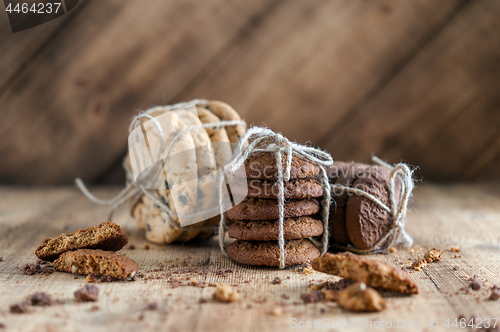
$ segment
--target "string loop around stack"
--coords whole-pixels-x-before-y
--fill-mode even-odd
[[[241,125],[247,127],[246,121],[240,120],[235,120],[204,123],[200,125],[190,126],[176,133],[168,147],[165,146],[165,134],[160,123],[151,114],[162,111],[167,112],[207,103],[209,100],[199,99],[189,101],[170,105],[153,107],[145,111],[141,112],[133,118],[129,127],[129,135],[136,128],[144,123],[145,120],[152,121],[159,137],[160,143],[156,152],[156,157],[154,160],[159,161],[166,148],[165,156],[168,156],[174,145],[184,133],[199,129],[212,128],[216,129],[224,127]],[[88,199],[97,204],[110,206],[110,211],[108,216],[108,220],[112,220],[112,216],[116,209],[130,199],[137,199],[143,194],[149,197],[161,211],[162,214],[166,213],[172,216],[177,216],[177,213],[170,208],[167,203],[159,199],[150,193],[147,189],[147,184],[156,181],[162,169],[153,167],[144,171],[147,172],[144,177],[146,184],[139,184],[134,181],[128,181],[124,189],[113,198],[106,200],[98,198],[91,193],[80,178],[74,179],[77,186]],[[124,162],[124,167],[128,178],[133,178],[131,169]],[[163,218],[169,221],[172,227],[177,228],[181,226],[172,221],[171,218]],[[203,229],[207,227],[199,227],[196,229]],[[208,228],[213,229],[213,227]]]
[[[405,230],[406,219],[408,208],[408,204],[411,198],[414,185],[413,178],[413,172],[406,164],[402,163],[395,164],[394,166],[384,162],[376,156],[372,156],[372,161],[376,164],[385,167],[391,171],[389,179],[389,199],[391,206],[389,207],[379,199],[373,195],[360,189],[341,185],[332,184],[331,187],[336,189],[338,188],[353,194],[359,195],[367,198],[389,213],[392,217],[393,221],[387,233],[378,240],[372,247],[365,249],[359,249],[352,246],[347,247],[338,245],[332,245],[333,247],[362,254],[381,252],[391,247],[396,244],[402,244],[408,246],[413,245],[413,240]],[[401,186],[401,193],[399,202],[396,201],[397,194],[396,191],[396,180],[399,179]]]
[[[284,136],[269,129],[260,127],[251,127],[240,140],[234,151],[231,161],[226,165],[225,169],[228,174],[234,174],[245,162],[251,154],[260,153],[273,153],[276,159],[278,175],[277,183],[278,181],[279,234],[278,241],[280,253],[279,260],[279,268],[284,269],[286,261],[286,254],[284,236],[284,182],[290,180],[290,174],[292,161],[292,157],[296,156],[306,160],[319,166],[321,174],[321,184],[323,188],[323,225],[324,230],[322,238],[322,254],[326,252],[328,248],[329,229],[328,226],[331,196],[331,190],[328,179],[327,172],[325,167],[333,165],[333,160],[330,154],[319,149],[298,144],[290,141]],[[221,217],[219,225],[219,244],[222,252],[227,255],[224,242],[226,227],[226,217],[223,209],[222,194],[220,197]],[[225,184],[223,176],[220,185],[221,193]],[[283,154],[285,157],[285,168],[283,170],[282,159]],[[244,144],[249,139],[249,145],[244,149]]]

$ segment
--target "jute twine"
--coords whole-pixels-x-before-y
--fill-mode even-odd
[[[321,183],[324,192],[323,209],[323,220],[324,230],[322,238],[322,254],[326,252],[328,248],[329,229],[328,224],[331,198],[330,189],[326,168],[325,167],[333,164],[333,159],[328,153],[318,149],[298,144],[290,141],[285,137],[266,128],[258,127],[253,127],[248,130],[240,140],[233,154],[233,158],[225,167],[227,174],[234,174],[244,163],[251,154],[260,153],[272,153],[275,155],[278,174],[278,197],[277,197],[279,212],[279,232],[278,241],[280,253],[279,262],[279,266],[282,270],[285,267],[286,255],[283,224],[284,220],[284,182],[290,180],[291,165],[293,156],[299,157],[307,160],[319,166],[321,173]],[[219,244],[222,252],[227,255],[224,242],[226,227],[226,217],[223,208],[222,195],[220,201],[221,213],[221,217],[219,225]],[[222,193],[225,184],[225,179],[221,178],[220,188]],[[283,170],[282,161],[282,155],[285,155],[286,166]],[[245,149],[244,144],[248,139],[250,143]]]
[[[414,185],[413,178],[413,172],[405,163],[399,163],[393,166],[384,162],[374,155],[371,160],[376,164],[385,167],[391,171],[389,179],[389,200],[392,206],[389,207],[376,197],[360,189],[335,184],[331,185],[332,189],[341,189],[353,194],[359,195],[369,199],[386,211],[392,216],[393,222],[390,226],[389,231],[383,236],[371,247],[367,249],[358,249],[352,246],[347,247],[338,245],[332,245],[334,248],[346,250],[362,254],[379,252],[384,251],[396,244],[410,246],[414,243],[412,239],[405,230],[406,219],[408,208],[408,204],[411,198]],[[400,200],[396,202],[397,193],[396,192],[396,181],[398,178],[401,184],[401,191]]]
[[[132,171],[124,161],[124,167],[127,174],[128,181],[124,189],[117,195],[111,199],[106,200],[98,198],[91,193],[80,178],[76,178],[75,182],[77,186],[89,200],[97,204],[110,206],[110,211],[108,216],[108,220],[112,220],[112,216],[116,209],[130,199],[134,201],[138,199],[144,194],[154,201],[155,205],[160,209],[164,219],[169,221],[173,228],[180,228],[181,226],[173,222],[171,218],[167,218],[163,214],[167,213],[171,216],[177,216],[177,213],[170,208],[167,201],[154,196],[146,189],[158,180],[162,168],[153,167],[144,171],[148,172],[140,177],[145,179],[139,184],[132,180],[133,178]],[[154,107],[140,113],[134,117],[129,127],[129,134],[136,128],[142,126],[145,121],[152,121],[159,137],[160,143],[156,152],[156,161],[160,160],[163,153],[167,147],[165,156],[169,156],[170,152],[175,144],[183,134],[189,131],[204,128],[210,128],[219,129],[222,127],[241,125],[246,127],[246,122],[242,120],[222,121],[202,124],[188,127],[176,133],[168,147],[165,146],[165,134],[161,125],[157,119],[150,114],[157,112],[164,112],[177,110],[208,103],[208,100],[200,99],[196,99],[190,101],[171,105]],[[216,229],[216,226],[208,227],[196,227],[196,229]]]

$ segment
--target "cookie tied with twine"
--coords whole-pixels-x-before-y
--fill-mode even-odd
[[[219,220],[218,215],[189,226],[181,227],[178,214],[196,213],[201,208],[199,202],[201,198],[213,199],[218,207],[217,197],[210,192],[214,189],[202,181],[218,168],[223,167],[231,158],[233,148],[246,131],[246,124],[232,107],[222,102],[198,99],[172,105],[154,107],[140,113],[134,117],[129,127],[129,145],[134,151],[129,150],[123,164],[127,178],[126,187],[114,198],[107,200],[99,199],[90,193],[80,178],[75,179],[77,187],[94,203],[111,206],[108,220],[112,219],[113,212],[121,205],[128,202],[139,229],[144,230],[148,240],[157,243],[168,243],[207,238],[215,234]],[[161,160],[161,167],[150,167],[134,180],[133,164],[138,159],[131,154],[142,156],[142,160]],[[131,139],[135,134],[142,135],[141,129],[151,131],[155,135],[148,135],[147,149],[131,145]],[[188,190],[186,195],[174,195],[170,183],[190,182],[192,188],[186,186]],[[177,150],[185,151],[181,158],[170,158],[170,162],[175,163],[177,167],[170,167],[168,158]],[[157,119],[162,116],[168,116],[169,132]],[[177,111],[196,107],[194,112],[177,112]],[[158,186],[158,179],[164,179],[162,186]],[[185,160],[184,164],[179,164],[179,159]],[[184,167],[189,162],[193,167]],[[181,204],[173,203],[177,199]]]
[[[240,140],[233,154],[233,159],[225,166],[226,174],[230,175],[235,173],[243,166],[250,156],[260,153],[272,153],[276,159],[278,192],[277,196],[278,212],[278,225],[279,266],[282,270],[286,263],[286,246],[284,236],[285,182],[290,180],[291,166],[293,157],[297,157],[305,160],[318,166],[320,170],[320,179],[323,190],[323,207],[322,218],[324,229],[322,237],[322,253],[326,252],[328,248],[328,224],[330,208],[330,187],[326,167],[333,164],[332,157],[326,152],[319,149],[298,144],[290,141],[282,135],[266,128],[258,127],[253,127],[248,130]],[[227,218],[221,201],[219,205],[221,208],[219,228],[219,244],[222,252],[227,255],[224,239],[225,237]],[[226,185],[221,178],[220,187],[221,192]],[[244,147],[248,139],[248,147]],[[282,162],[284,157],[284,161],[285,168]]]
[[[372,160],[376,165],[368,165],[353,163],[336,162],[337,166],[341,169],[335,183],[331,185],[333,199],[333,203],[339,202],[341,211],[337,213],[336,208],[334,216],[344,220],[334,219],[331,225],[332,235],[338,228],[338,236],[331,236],[334,240],[332,247],[341,250],[347,250],[361,254],[383,252],[395,245],[411,246],[414,242],[405,230],[405,226],[407,219],[408,204],[411,198],[414,186],[413,179],[413,172],[405,163],[399,163],[393,166],[384,162],[373,155]],[[354,178],[350,182],[349,178]]]

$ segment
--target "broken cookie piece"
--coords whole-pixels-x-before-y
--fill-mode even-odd
[[[59,257],[62,253],[79,249],[99,249],[111,251],[117,251],[121,249],[127,244],[128,240],[126,233],[122,230],[120,226],[114,223],[106,221],[98,225],[85,229],[80,229],[73,233],[69,234],[63,234],[53,239],[49,238],[45,239],[41,246],[35,252],[36,256],[41,259],[47,261],[53,261]]]
[[[367,287],[365,283],[356,283],[343,290],[338,292],[337,297],[337,302],[339,306],[349,311],[360,312],[369,312],[380,311],[386,308],[386,304],[385,301],[377,291],[373,288]]]
[[[69,251],[62,254],[54,263],[55,269],[58,271],[87,275],[93,273],[97,276],[102,276],[119,279],[125,279],[128,277],[134,277],[138,270],[138,266],[136,262],[129,258],[114,252],[107,252],[102,250],[82,249],[74,251]]]
[[[429,250],[428,250],[424,256],[424,259],[429,263],[441,260],[443,252],[443,250],[436,249],[435,247]]]
[[[223,302],[231,302],[238,301],[240,297],[239,293],[237,291],[233,290],[231,286],[227,285],[228,284],[217,283],[216,286],[216,290],[213,296],[215,300]]]
[[[400,269],[394,267],[377,260],[373,260],[353,254],[349,252],[334,254],[327,253],[313,261],[312,265],[315,270],[353,280],[354,281],[363,282],[370,287],[409,294],[418,294],[418,289],[417,285],[410,275]]]
[[[422,271],[423,268],[427,266],[427,261],[424,259],[416,261],[410,266],[413,268],[417,271]]]

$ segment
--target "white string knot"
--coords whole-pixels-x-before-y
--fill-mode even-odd
[[[146,174],[141,174],[141,183],[139,184],[133,180],[129,180],[123,190],[117,195],[111,199],[107,200],[100,199],[94,196],[87,188],[80,178],[75,178],[75,183],[87,198],[93,202],[102,205],[111,205],[108,220],[112,220],[112,217],[117,208],[131,198],[134,204],[143,194],[150,198],[160,210],[164,220],[168,220],[171,226],[177,229],[181,226],[173,222],[173,218],[166,218],[165,214],[172,216],[177,216],[177,213],[171,209],[168,203],[164,198],[160,199],[147,190],[158,178],[164,167],[152,167],[145,170]],[[223,127],[242,125],[246,127],[246,122],[242,120],[219,121],[190,126],[176,133],[168,147],[165,146],[166,138],[161,123],[150,114],[157,112],[165,112],[177,110],[189,107],[208,103],[209,100],[199,99],[189,101],[170,105],[154,107],[140,113],[133,118],[129,127],[129,135],[136,128],[142,126],[145,121],[152,121],[159,137],[159,143],[156,153],[156,158],[150,158],[153,160],[160,161],[162,155],[169,156],[175,144],[181,137],[185,133],[194,130],[205,128],[212,128],[219,129]],[[132,179],[132,171],[124,160],[123,166],[126,172],[128,179]],[[213,226],[207,227],[196,227],[197,230],[209,229],[214,230]],[[186,230],[192,227],[185,227]]]
[[[291,165],[293,156],[307,160],[319,167],[321,172],[321,183],[323,190],[323,225],[324,229],[322,239],[322,254],[326,252],[328,248],[329,231],[328,226],[331,196],[331,191],[325,166],[330,166],[334,163],[331,155],[326,152],[319,149],[298,144],[290,141],[284,136],[269,129],[260,127],[253,127],[248,130],[240,140],[233,153],[232,159],[225,167],[227,174],[233,174],[242,167],[250,155],[258,153],[273,153],[276,159],[277,171],[278,197],[277,197],[279,212],[279,231],[278,242],[280,251],[279,266],[282,270],[285,266],[286,260],[286,254],[284,236],[284,182],[290,180]],[[223,209],[222,194],[220,198],[221,218],[219,225],[219,244],[222,252],[227,255],[224,241],[226,226],[226,217]],[[222,176],[220,186],[221,193],[225,185],[224,179]],[[283,170],[282,159],[284,155],[286,167]],[[248,139],[250,143],[245,149],[244,146]]]
[[[411,198],[414,185],[413,178],[413,172],[405,163],[399,163],[393,166],[384,162],[376,156],[372,156],[372,161],[377,164],[391,170],[389,178],[389,199],[391,206],[389,207],[378,198],[360,189],[334,184],[330,186],[333,188],[339,188],[348,192],[368,198],[390,214],[393,220],[387,233],[383,236],[371,247],[367,249],[358,249],[351,246],[345,247],[336,244],[335,247],[363,254],[368,253],[374,253],[384,251],[396,244],[401,244],[407,246],[413,245],[413,240],[405,230],[405,226],[407,219],[408,204]],[[396,189],[396,182],[398,179],[401,184],[401,192],[399,201],[396,201],[397,194]]]

